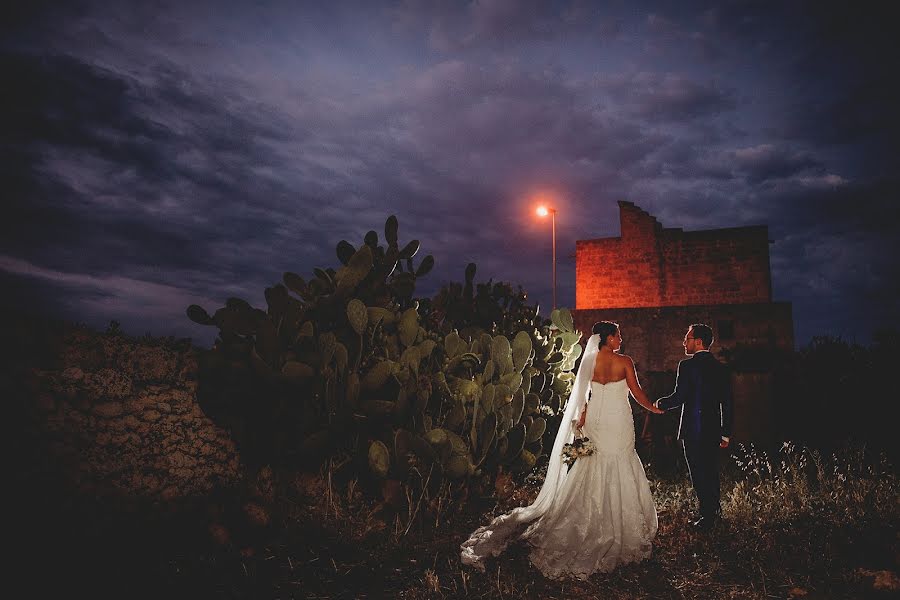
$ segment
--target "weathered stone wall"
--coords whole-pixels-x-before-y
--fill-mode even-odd
[[[36,445],[48,469],[60,475],[71,490],[97,496],[155,500],[172,500],[205,494],[217,486],[234,484],[240,478],[240,458],[228,433],[209,420],[196,402],[197,355],[189,345],[97,333],[81,328],[67,327],[55,342],[54,356],[39,365],[24,369],[26,403],[24,411],[28,429],[24,443]]]
[[[771,301],[771,288],[767,226],[756,226],[689,232],[676,228],[663,228],[655,218],[629,202],[620,202],[621,237],[576,241],[576,309],[675,306],[709,304],[759,303]]]

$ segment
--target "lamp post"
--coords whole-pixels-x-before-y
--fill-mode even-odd
[[[555,221],[556,209],[544,206],[540,206],[537,210],[537,214],[542,217],[546,217],[549,213],[551,217],[552,241],[552,310],[557,309],[556,292],[556,240]]]

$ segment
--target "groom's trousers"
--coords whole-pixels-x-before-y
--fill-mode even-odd
[[[690,478],[699,502],[699,512],[702,517],[711,518],[717,517],[720,512],[720,490],[718,457],[719,447],[717,441],[697,440],[683,439],[685,456],[689,471]]]

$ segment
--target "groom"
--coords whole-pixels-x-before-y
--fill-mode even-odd
[[[720,516],[720,498],[718,460],[718,448],[728,448],[733,419],[733,408],[730,373],[709,351],[713,338],[711,327],[703,324],[694,324],[689,327],[683,341],[684,353],[690,357],[679,362],[674,393],[655,401],[657,407],[667,411],[682,406],[678,437],[682,441],[691,479],[700,507],[700,517],[691,524],[700,529],[709,529]]]

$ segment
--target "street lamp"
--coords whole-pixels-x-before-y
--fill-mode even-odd
[[[556,209],[544,206],[540,206],[537,210],[538,216],[545,217],[549,214],[551,215],[552,233],[552,309],[555,310],[557,306],[556,297],[556,240],[555,221]]]

